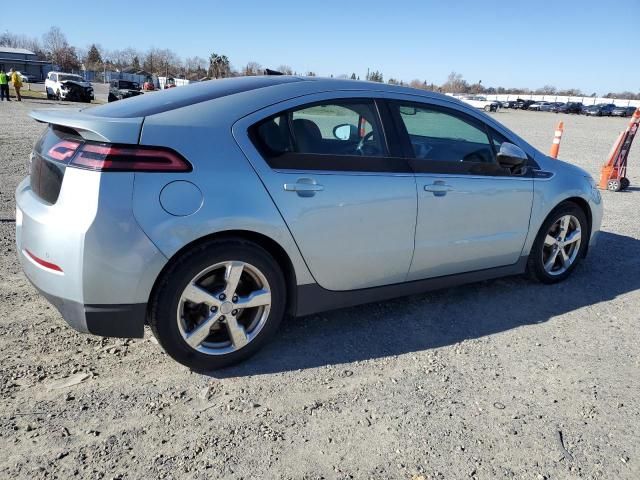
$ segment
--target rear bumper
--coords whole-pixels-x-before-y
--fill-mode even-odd
[[[28,177],[19,185],[16,194],[16,235],[17,253],[26,277],[59,311],[70,326],[79,331],[98,335],[121,337],[142,337],[146,314],[146,307],[153,284],[167,260],[142,231],[133,217],[130,201],[133,187],[133,175],[125,173],[107,175],[70,168],[65,173],[58,201],[53,205],[46,204],[32,192]]]
[[[132,338],[143,338],[147,303],[116,305],[86,305],[49,294],[35,286],[39,291],[60,313],[66,322],[74,329],[80,332],[109,337]]]

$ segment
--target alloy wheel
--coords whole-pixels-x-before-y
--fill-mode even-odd
[[[580,250],[581,240],[581,226],[579,221],[575,216],[568,214],[560,217],[550,227],[545,238],[542,250],[542,262],[546,273],[553,276],[560,275],[567,271],[575,261]]]
[[[213,265],[197,274],[185,287],[178,302],[177,313],[178,328],[183,339],[191,348],[208,355],[223,355],[237,351],[252,341],[260,332],[268,319],[271,306],[271,289],[265,276],[254,266],[248,263],[237,261],[228,261]]]

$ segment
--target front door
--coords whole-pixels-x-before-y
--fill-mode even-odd
[[[366,98],[332,99],[288,107],[270,115],[249,129],[255,148],[240,144],[258,172],[290,230],[312,274],[319,285],[330,290],[348,290],[401,282],[406,279],[412,257],[417,205],[415,180],[406,160],[389,152],[375,101]]]
[[[398,101],[390,103],[393,115],[406,137],[412,157],[411,164],[416,173],[418,197],[418,210],[414,256],[408,279],[422,279],[510,265],[518,261],[527,236],[533,197],[533,180],[528,176],[511,172],[499,166],[496,159],[496,147],[502,139],[482,122],[460,111],[436,105]]]

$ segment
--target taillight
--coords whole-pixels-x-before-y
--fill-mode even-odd
[[[72,140],[62,140],[50,148],[47,153],[47,156],[53,160],[66,163],[76,152],[76,151],[81,144],[80,142]]]
[[[66,139],[58,142],[47,151],[47,156],[56,161],[62,162],[75,167],[99,171],[129,171],[152,172],[187,172],[192,170],[191,166],[179,153],[164,147],[155,147],[124,145],[116,145],[104,143],[83,143]]]

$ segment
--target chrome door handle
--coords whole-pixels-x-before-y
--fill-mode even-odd
[[[308,178],[300,178],[294,183],[285,183],[283,186],[285,191],[297,192],[298,195],[304,197],[309,197],[315,195],[315,193],[324,190],[324,186],[319,184],[315,180]]]
[[[448,192],[453,190],[452,186],[449,185],[442,181],[435,181],[434,183],[424,186],[424,190],[432,193],[436,196],[444,196]]]
[[[314,184],[302,184],[296,183],[294,184],[284,184],[284,190],[288,191],[303,192],[315,192],[324,190],[324,187],[322,185]]]

